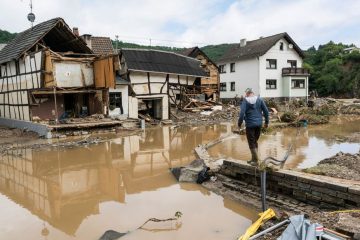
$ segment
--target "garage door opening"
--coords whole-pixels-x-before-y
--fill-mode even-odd
[[[151,98],[153,99],[139,99],[138,107],[139,111],[138,109],[139,114],[145,115],[146,116],[147,115],[154,119],[161,120],[162,120],[162,115],[163,109],[162,102],[162,98],[155,98],[157,99]]]

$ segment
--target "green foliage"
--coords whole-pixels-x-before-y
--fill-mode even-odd
[[[233,44],[221,44],[217,45],[209,45],[201,48],[202,51],[211,59],[215,62],[219,59]]]
[[[353,45],[345,45],[341,43],[337,44],[331,41],[324,45],[320,45],[317,50],[313,47],[310,48],[305,52],[304,67],[310,70],[311,75],[309,81],[309,87],[318,91],[321,96],[327,96],[331,95],[335,97],[360,97],[360,53],[357,52],[349,53],[344,52],[344,49]]]
[[[0,29],[0,44],[3,43],[7,43],[13,39],[16,35],[16,33],[11,33],[7,31],[3,30]]]

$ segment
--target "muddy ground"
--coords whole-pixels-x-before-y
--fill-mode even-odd
[[[360,153],[354,154],[344,153],[340,152],[334,156],[320,161],[317,166],[305,169],[302,171],[309,173],[320,175],[324,175],[332,177],[340,178],[344,179],[360,181]]]
[[[259,232],[290,217],[290,216],[306,214],[312,223],[318,223],[329,229],[351,236],[355,239],[360,239],[360,210],[345,212],[320,209],[316,206],[309,205],[280,194],[267,191],[267,206],[276,212],[276,217],[272,219],[260,227]],[[252,208],[256,209],[261,212],[260,186],[245,187],[238,181],[231,179],[220,174],[216,174],[216,181],[209,181],[202,184],[207,189],[221,195],[232,199]],[[274,240],[278,238],[286,228],[287,225],[257,239],[263,239]]]

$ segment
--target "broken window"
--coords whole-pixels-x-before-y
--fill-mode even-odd
[[[226,83],[220,83],[220,91],[226,91]]]
[[[277,60],[275,59],[266,59],[266,68],[269,69],[276,69],[277,67]]]
[[[305,88],[305,80],[303,79],[293,79],[292,82],[292,88]]]
[[[118,108],[122,109],[122,94],[123,93],[119,92],[114,93],[116,92],[112,93],[109,93],[109,108],[110,110],[114,110],[114,109]],[[122,110],[121,113],[123,113]]]
[[[277,80],[275,79],[267,79],[266,82],[266,89],[275,89],[277,88],[276,84]]]

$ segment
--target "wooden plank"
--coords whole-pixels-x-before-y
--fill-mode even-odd
[[[55,86],[55,82],[53,74],[53,68],[52,57],[50,51],[46,51],[45,54],[45,66],[44,79],[44,83],[45,87],[51,87]]]

